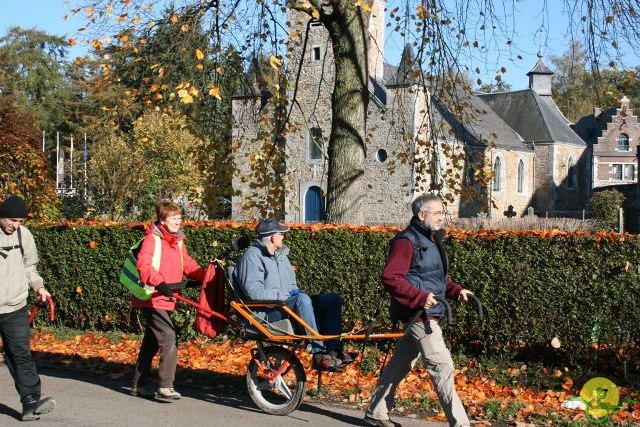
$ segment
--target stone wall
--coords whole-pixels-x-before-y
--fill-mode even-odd
[[[496,158],[500,158],[501,166],[500,188],[497,192],[493,187],[493,183],[490,183],[489,193],[493,202],[491,209],[491,217],[500,217],[504,216],[504,212],[508,210],[510,205],[517,216],[523,216],[526,212],[527,208],[531,205],[534,192],[534,181],[533,177],[534,165],[534,153],[523,151],[516,151],[501,149],[489,149],[493,166]],[[518,182],[518,165],[521,160],[524,165],[523,187],[521,193],[517,192]]]

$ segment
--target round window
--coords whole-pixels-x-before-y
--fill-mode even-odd
[[[381,163],[385,163],[386,162],[388,158],[388,154],[386,150],[382,149],[378,149],[376,153],[376,160]]]

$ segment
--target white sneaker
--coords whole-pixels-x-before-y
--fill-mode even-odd
[[[176,400],[181,398],[181,394],[174,389],[173,387],[164,388],[160,388],[159,387],[157,393],[156,398],[172,399]]]

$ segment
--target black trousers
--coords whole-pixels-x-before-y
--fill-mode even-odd
[[[28,395],[35,395],[35,399],[39,399],[41,394],[41,384],[40,379],[37,373],[35,361],[33,360],[30,349],[30,329],[28,321],[28,314],[25,306],[21,309],[10,313],[0,314],[0,336],[2,339],[5,356],[6,364],[14,380],[15,387],[19,394],[22,402]]]

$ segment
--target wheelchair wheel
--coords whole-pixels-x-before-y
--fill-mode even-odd
[[[257,406],[266,413],[274,415],[286,415],[294,411],[301,403],[306,391],[306,377],[303,366],[294,353],[278,346],[265,347],[263,351],[264,357],[257,351],[248,366],[247,375],[247,386],[250,397]]]

